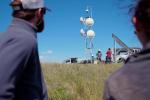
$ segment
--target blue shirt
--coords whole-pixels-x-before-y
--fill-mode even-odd
[[[16,18],[14,18],[11,25],[9,27],[6,32],[3,33],[0,37],[0,100],[48,100],[47,91],[44,81],[40,64],[39,59],[37,44],[36,33],[36,28],[28,22],[24,20]]]

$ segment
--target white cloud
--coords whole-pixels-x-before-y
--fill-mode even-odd
[[[46,51],[41,53],[41,55],[50,55],[54,52],[52,50],[48,50]]]
[[[39,57],[40,59],[44,59],[44,56],[40,55]]]
[[[50,62],[51,57],[53,53],[53,51],[51,50],[46,50],[48,51],[41,52],[39,57],[41,62]]]

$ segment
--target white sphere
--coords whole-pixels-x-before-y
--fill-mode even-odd
[[[95,37],[95,32],[92,30],[88,30],[87,32],[87,36],[88,38],[92,38]]]
[[[87,35],[84,33],[86,33],[83,28],[82,30],[81,28],[80,32],[82,36],[83,36]]]
[[[85,24],[89,26],[93,26],[94,24],[94,19],[92,18],[88,18],[85,20]]]
[[[80,22],[83,23],[85,22],[83,21],[85,21],[83,17],[80,17]]]

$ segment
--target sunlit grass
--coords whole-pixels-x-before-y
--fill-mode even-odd
[[[113,72],[121,66],[121,64],[100,64],[96,65],[88,64],[90,65],[78,64],[42,64],[45,78],[47,85],[48,90],[49,100],[102,100],[103,91],[104,83],[105,79]]]

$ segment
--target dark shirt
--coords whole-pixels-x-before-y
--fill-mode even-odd
[[[36,28],[33,26],[28,22],[24,20],[16,18],[14,18],[12,23],[7,30],[7,31],[0,35],[0,100],[48,100],[47,91],[44,81],[43,77],[39,60],[39,59],[36,36]]]
[[[107,80],[105,85],[104,100],[150,100],[150,42],[140,53],[133,55],[132,56],[128,58],[125,64],[122,68],[118,70],[110,76],[108,80]]]

